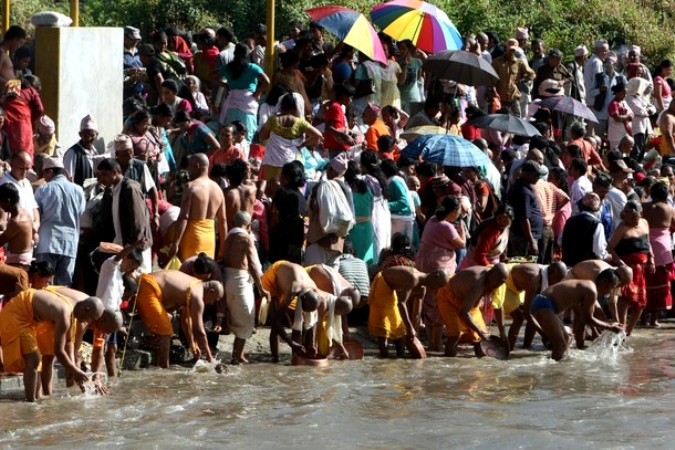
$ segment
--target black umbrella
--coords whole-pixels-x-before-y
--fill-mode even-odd
[[[430,73],[441,79],[445,79],[455,81],[458,83],[473,86],[493,86],[499,81],[499,77],[490,64],[484,59],[472,53],[464,51],[444,51],[429,57],[424,63],[424,68]]]
[[[540,132],[531,124],[528,121],[521,119],[509,114],[491,114],[481,116],[469,121],[468,123],[479,128],[486,128],[498,131],[507,132],[514,135],[529,137],[540,136]]]

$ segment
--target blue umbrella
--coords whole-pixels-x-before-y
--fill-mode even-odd
[[[469,141],[458,136],[445,134],[447,135],[429,135],[421,137],[405,147],[401,154],[412,159],[421,159],[428,162],[439,164],[444,166],[461,167],[479,167],[488,165],[491,162],[487,155]]]

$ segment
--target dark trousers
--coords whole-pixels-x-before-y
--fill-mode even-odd
[[[551,226],[545,225],[542,230],[542,235],[538,241],[538,245],[539,253],[537,262],[540,264],[550,264],[552,260],[552,256],[555,239],[553,231]]]

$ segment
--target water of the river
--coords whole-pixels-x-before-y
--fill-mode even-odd
[[[0,401],[0,448],[117,448],[334,449],[557,448],[675,448],[675,333],[671,330],[643,331],[629,339],[628,349],[617,352],[607,348],[575,353],[561,364],[548,360],[546,352],[519,352],[509,361],[463,357],[454,359],[432,358],[423,361],[366,359],[362,361],[336,362],[323,369],[267,364],[230,368],[225,374],[199,373],[185,369],[128,371],[112,386],[112,394],[103,398],[58,390],[56,397],[33,405],[5,398]]]

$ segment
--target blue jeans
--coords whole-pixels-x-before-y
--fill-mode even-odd
[[[47,261],[52,265],[55,274],[53,284],[61,286],[71,286],[75,267],[75,258],[57,254],[44,253],[36,255],[36,259],[38,262]]]

